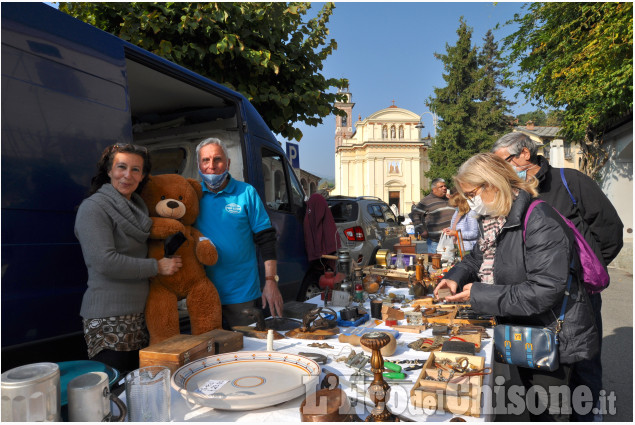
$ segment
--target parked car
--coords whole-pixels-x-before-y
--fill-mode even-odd
[[[335,221],[342,244],[342,248],[348,248],[353,262],[360,267],[375,263],[375,255],[379,249],[392,249],[395,244],[399,243],[399,238],[406,235],[405,225],[399,224],[404,220],[404,216],[396,216],[387,204],[378,197],[364,196],[358,197],[334,196],[328,198],[327,202]]]

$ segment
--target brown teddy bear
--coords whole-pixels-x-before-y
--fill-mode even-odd
[[[201,240],[202,234],[192,226],[199,212],[199,202],[202,197],[202,190],[199,182],[193,179],[187,179],[177,174],[164,174],[150,177],[143,189],[141,195],[147,206],[153,222],[149,239],[149,256],[158,260],[164,257],[165,239],[181,231],[186,239],[174,254],[182,257],[182,268],[172,276],[158,275],[150,279],[150,290],[146,305],[145,315],[150,337],[150,344],[155,344],[180,333],[177,301],[186,298],[192,334],[197,335],[214,329],[221,328],[222,314],[220,299],[217,290],[206,274],[203,265],[214,265],[219,257],[215,247],[208,239]]]

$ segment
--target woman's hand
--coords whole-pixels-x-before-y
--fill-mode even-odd
[[[180,256],[174,256],[170,258],[163,258],[158,261],[158,274],[168,276],[175,274],[182,266],[182,260]]]
[[[443,234],[450,236],[457,237],[457,231],[450,228],[445,228],[442,230]]]
[[[470,294],[472,283],[468,283],[463,287],[463,291],[461,293],[446,297],[445,300],[451,302],[469,302],[470,300]]]
[[[433,294],[434,292],[434,298],[437,299],[438,297],[438,291],[443,288],[447,288],[446,287],[450,290],[452,294],[455,294],[458,287],[458,283],[452,280],[446,279],[442,279],[435,288]]]

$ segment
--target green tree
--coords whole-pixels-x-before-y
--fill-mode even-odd
[[[529,112],[518,115],[516,119],[518,120],[518,125],[525,126],[528,121],[533,121],[534,125],[538,126],[542,126],[546,125],[547,119],[547,114],[543,110],[539,109],[534,111]]]
[[[322,74],[323,61],[338,47],[334,39],[327,40],[328,32],[327,24],[335,6],[327,2],[314,19],[304,19],[310,8],[310,3],[259,3],[237,2],[197,3],[168,2],[164,3],[82,3],[60,2],[60,10],[233,89],[244,95],[257,109],[273,131],[289,139],[301,140],[302,132],[293,125],[299,122],[316,126],[332,113],[338,113],[333,107],[337,94],[329,90],[345,86],[345,79],[326,79]]]
[[[508,80],[505,65],[501,59],[501,52],[491,30],[488,31],[483,39],[484,43],[478,57],[480,76],[478,80],[480,96],[477,121],[485,133],[485,137],[489,137],[491,144],[488,148],[502,135],[510,130],[512,121],[510,108],[515,103],[506,99],[503,93],[503,88],[508,88]]]
[[[480,52],[472,43],[471,39],[473,31],[461,17],[459,26],[457,30],[458,40],[455,46],[446,45],[446,54],[435,53],[435,57],[444,63],[443,79],[447,82],[445,87],[434,89],[434,95],[429,98],[428,102],[430,109],[435,111],[440,118],[435,142],[429,150],[430,170],[424,174],[430,179],[441,177],[450,182],[460,165],[474,154],[489,149],[497,137],[509,129],[510,118],[506,116],[510,103],[506,101],[500,88],[502,79],[498,48],[489,32],[485,39],[484,49]]]
[[[519,29],[503,40],[509,67],[517,64],[520,69],[515,76],[518,85],[527,98],[546,106],[562,109],[562,135],[571,141],[581,141],[584,156],[583,169],[589,175],[594,177],[609,157],[602,147],[603,134],[612,121],[632,111],[633,79],[633,3],[596,2],[592,3],[566,2],[525,4],[527,11],[524,15],[516,14],[508,24],[517,24]]]

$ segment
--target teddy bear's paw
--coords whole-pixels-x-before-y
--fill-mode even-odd
[[[217,250],[215,246],[209,239],[205,238],[201,238],[196,247],[196,255],[198,259],[202,264],[211,266],[217,262],[218,258],[218,254]]]

